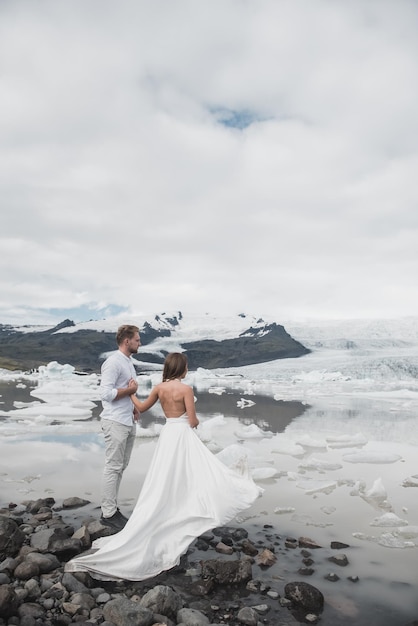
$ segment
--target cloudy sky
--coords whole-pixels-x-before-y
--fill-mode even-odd
[[[265,314],[280,319],[307,318],[397,317],[418,314],[418,79],[417,1],[407,0],[74,0],[0,0],[0,180],[1,188],[0,323],[42,323],[69,317],[78,322],[119,312],[154,313],[168,311]]]

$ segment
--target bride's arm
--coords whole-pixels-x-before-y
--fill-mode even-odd
[[[189,421],[190,426],[193,428],[198,427],[199,421],[196,415],[193,388],[186,386],[184,397],[184,402],[186,411]]]
[[[131,395],[131,400],[135,407],[141,413],[145,412],[155,404],[158,400],[158,392],[155,387],[150,393],[150,395],[142,402],[137,398],[135,394]]]

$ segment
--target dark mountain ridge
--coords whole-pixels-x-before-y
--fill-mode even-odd
[[[99,372],[103,358],[103,354],[116,349],[115,333],[102,330],[82,328],[71,332],[59,332],[64,329],[76,327],[73,321],[67,319],[56,326],[45,330],[32,329],[28,327],[17,329],[9,325],[0,324],[0,367],[12,370],[32,370],[51,361],[71,364],[81,373]],[[259,319],[256,325],[252,325],[235,337],[218,340],[210,339],[202,339],[179,342],[182,349],[186,352],[191,370],[201,367],[207,369],[255,364],[282,358],[295,358],[311,352],[288,334],[282,325],[274,323],[265,323]],[[134,357],[138,362],[138,370],[147,369],[146,363],[162,363],[168,350],[154,349],[153,342],[163,337],[175,337],[177,328],[183,318],[180,311],[178,314],[169,316],[162,314],[139,324],[142,346],[139,353]]]

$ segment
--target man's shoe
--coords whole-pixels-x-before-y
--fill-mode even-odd
[[[117,511],[110,517],[106,517],[108,518],[103,517],[103,515],[101,516],[100,521],[103,525],[107,526],[119,532],[124,527],[126,522],[123,521],[118,513],[118,511]]]
[[[117,514],[119,519],[125,524],[128,522],[128,518],[122,514],[119,508],[118,508],[115,514],[115,515]]]

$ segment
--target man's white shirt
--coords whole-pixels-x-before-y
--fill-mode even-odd
[[[101,381],[99,389],[103,409],[100,415],[103,419],[113,420],[131,427],[133,420],[133,412],[134,408],[130,396],[127,396],[116,400],[117,390],[121,388],[126,388],[130,379],[132,378],[136,379],[136,372],[132,360],[132,358],[128,357],[119,350],[117,350],[106,359],[101,368]]]

